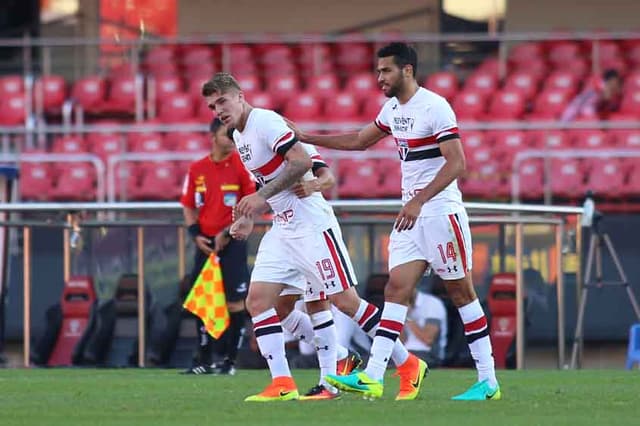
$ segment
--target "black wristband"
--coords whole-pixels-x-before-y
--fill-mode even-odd
[[[232,237],[230,233],[230,230],[227,228],[222,231],[223,232],[223,236],[227,238],[231,238]]]
[[[201,234],[201,230],[199,225],[198,223],[194,223],[187,228],[188,232],[192,238],[196,238],[197,236]]]

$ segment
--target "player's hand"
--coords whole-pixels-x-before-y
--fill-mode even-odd
[[[268,205],[265,199],[257,192],[250,195],[243,197],[240,201],[235,207],[234,212],[236,220],[243,216],[253,219],[254,215],[259,214],[268,209]]]
[[[304,142],[305,136],[304,132],[300,130],[296,124],[292,121],[285,117],[283,117],[287,125],[294,133],[297,139]]]
[[[422,203],[421,203],[414,197],[403,206],[398,215],[394,225],[394,228],[399,232],[412,229],[420,213],[422,207]]]
[[[299,198],[303,198],[307,197],[311,195],[315,192],[319,191],[319,183],[317,178],[309,180],[302,180],[292,186],[291,189],[295,194]]]
[[[230,241],[231,239],[227,232],[223,230],[223,231],[219,232],[215,237],[214,244],[214,251],[218,253],[223,250]]]
[[[194,240],[197,247],[208,256],[212,254],[215,251],[211,248],[210,243],[211,245],[211,240],[202,235],[197,235]]]
[[[253,221],[243,217],[236,221],[232,224],[229,231],[231,235],[234,239],[241,240],[246,240],[251,233],[253,228]]]

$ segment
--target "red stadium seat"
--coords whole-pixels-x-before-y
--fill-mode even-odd
[[[175,60],[175,49],[173,45],[164,46],[160,45],[156,45],[149,50],[146,55],[144,61],[145,65],[151,66],[157,64],[172,62]]]
[[[257,92],[255,93],[247,94],[246,99],[253,107],[267,109],[275,109],[275,102],[271,94],[263,92]]]
[[[44,201],[48,199],[53,186],[53,175],[51,169],[51,165],[47,163],[21,162],[20,167],[19,188],[21,200],[38,201]]]
[[[610,148],[612,144],[607,134],[601,130],[584,129],[582,130],[574,130],[570,131],[569,136],[572,140],[572,144],[577,148],[594,149],[599,149]]]
[[[537,42],[524,42],[516,45],[512,47],[509,53],[508,57],[511,62],[517,65],[526,65],[532,61],[540,59],[543,57],[544,51],[542,44]]]
[[[640,130],[614,130],[610,131],[614,141],[619,148],[640,149]]]
[[[94,112],[101,109],[106,97],[106,82],[101,76],[90,76],[76,81],[73,86],[72,91],[72,98],[78,103],[79,103],[86,112]]]
[[[489,57],[484,59],[480,65],[476,68],[476,72],[493,75],[497,76],[500,71],[500,60],[496,57]]]
[[[129,135],[129,147],[130,151],[135,152],[139,152],[156,153],[165,151],[164,141],[162,135],[155,133],[149,133],[135,134],[133,133]]]
[[[167,135],[166,140],[171,149],[177,152],[184,152],[205,153],[210,151],[211,147],[211,142],[208,136],[198,133],[171,133]]]
[[[588,160],[590,171],[587,177],[586,188],[593,191],[598,196],[608,198],[618,198],[622,196],[625,183],[626,174],[622,162],[616,159],[599,158]]]
[[[528,63],[524,64],[518,64],[515,68],[513,72],[525,72],[533,76],[536,80],[538,82],[545,78],[549,72],[549,66],[547,62],[543,59],[536,59],[538,60],[533,60]]]
[[[640,89],[632,92],[628,92],[624,94],[620,109],[621,112],[636,114],[640,114]]]
[[[550,89],[546,89],[535,98],[533,109],[531,116],[540,119],[547,119],[552,120],[560,118],[569,102],[569,99],[565,91]]]
[[[468,77],[464,84],[464,91],[466,92],[470,91],[477,92],[487,95],[496,92],[498,87],[498,81],[497,74],[477,70]]]
[[[531,132],[531,142],[532,146],[538,149],[542,149],[546,148],[553,149],[567,149],[571,147],[570,140],[567,133],[565,131],[557,130],[543,131],[535,131]]]
[[[477,149],[487,147],[489,139],[484,132],[480,131],[464,131],[460,133],[460,135],[465,152],[466,151],[471,151]]]
[[[35,83],[34,90],[37,107],[39,104],[43,110],[48,114],[59,113],[67,95],[67,87],[66,82],[63,77],[54,75],[48,75],[40,77]]]
[[[105,163],[105,167],[108,163],[108,159],[113,155],[125,152],[126,145],[124,136],[115,134],[96,134],[91,137],[92,152],[101,157],[101,158]]]
[[[0,97],[12,96],[24,93],[24,78],[18,75],[10,75],[8,76],[0,77]]]
[[[458,91],[458,79],[454,73],[444,71],[431,74],[424,82],[424,87],[450,100],[452,100]]]
[[[610,40],[600,40],[598,43],[598,54],[600,58],[605,60],[622,58],[623,54],[620,45],[616,41]]]
[[[288,100],[285,105],[283,112],[284,115],[288,118],[295,121],[309,121],[318,120],[321,112],[321,104],[318,98],[313,93],[307,92],[303,92]]]
[[[269,79],[267,83],[267,90],[270,94],[275,104],[276,109],[280,109],[287,101],[297,95],[300,88],[298,78],[292,75],[277,75]]]
[[[182,64],[187,68],[196,67],[204,63],[209,64],[214,63],[214,53],[212,49],[208,46],[193,46],[183,52],[181,60]]]
[[[324,115],[326,119],[333,121],[352,121],[360,119],[359,106],[355,96],[348,92],[341,92],[327,99],[324,106]]]
[[[369,94],[369,96],[365,98],[363,102],[362,119],[366,121],[371,121],[375,120],[379,113],[382,107],[389,99],[379,90],[375,90]]]
[[[0,125],[13,126],[25,124],[26,114],[26,110],[25,95],[22,93],[17,93],[15,94],[9,94],[0,98]]]
[[[453,108],[456,113],[458,119],[465,120],[476,120],[480,118],[484,118],[485,106],[486,108],[485,94],[477,91],[469,91],[465,90],[458,93],[453,102]]]
[[[182,122],[189,119],[194,118],[195,114],[194,105],[191,97],[185,93],[176,93],[165,97],[159,105],[159,109],[158,118],[162,121],[168,123],[173,123]]]
[[[257,75],[241,75],[236,79],[239,85],[243,92],[247,93],[254,92],[260,92],[262,89],[262,85]]]
[[[523,199],[538,199],[542,198],[543,192],[543,183],[544,171],[542,161],[539,159],[528,159],[521,162],[518,169],[519,173],[519,197]]]
[[[208,74],[203,74],[201,75],[195,76],[187,80],[187,85],[186,92],[194,99],[202,99],[201,96],[202,87],[206,81],[208,81],[212,76]]]
[[[345,91],[348,91],[361,100],[365,100],[370,96],[372,92],[380,91],[376,78],[372,73],[369,72],[365,73],[361,73],[350,76],[347,80],[345,88]]]
[[[517,153],[528,148],[528,137],[525,132],[517,130],[509,130],[505,131],[496,131],[493,135],[495,152],[497,157],[510,168],[512,160]]]
[[[367,197],[370,198],[375,194],[375,196],[383,198],[400,198],[401,194],[401,189],[402,175],[401,168],[398,163],[398,160],[388,160],[379,160],[379,167],[384,171],[382,174],[382,181],[377,189],[371,188],[372,194]]]
[[[126,163],[120,162],[116,164],[114,172],[114,191],[118,200],[127,200],[131,199],[131,194],[135,194],[139,185],[141,172],[139,168],[136,167],[136,163]]]
[[[629,46],[625,49],[626,51],[626,57],[632,65],[638,67],[636,66],[640,64],[640,43],[636,43],[630,46]]]
[[[339,92],[340,88],[339,82],[337,77],[333,74],[323,74],[321,75],[313,76],[308,80],[307,85],[307,91],[314,94],[317,98],[325,99],[335,95]]]
[[[366,159],[358,160],[343,160],[339,161],[338,165],[341,184],[338,186],[338,193],[341,198],[376,198],[381,178],[378,169],[377,160]],[[366,186],[363,182],[367,182]]]
[[[465,195],[473,197],[494,198],[499,191],[504,185],[502,181],[499,164],[494,159],[486,162],[479,163],[469,171],[465,177],[463,189]]]
[[[293,56],[291,48],[288,45],[276,44],[265,46],[262,50],[261,61],[264,67],[269,67],[284,62],[293,62]]]
[[[297,47],[299,51],[297,56],[303,73],[306,75],[315,75],[319,76],[334,70],[333,57],[329,44],[317,43],[311,44],[301,44]]]
[[[630,168],[628,177],[627,182],[621,191],[621,195],[625,197],[640,197],[640,166],[634,162]]]
[[[525,100],[521,92],[505,89],[500,91],[492,96],[487,116],[493,119],[517,119],[521,117],[525,110]]]
[[[241,76],[252,75],[258,74],[258,66],[251,60],[243,62],[236,61],[232,61],[229,68],[232,74],[237,78]]]
[[[551,159],[551,168],[554,172],[550,176],[551,188],[553,195],[565,198],[576,198],[583,195],[585,191],[584,180],[584,172],[580,160],[568,159]]]
[[[82,136],[68,135],[70,136],[65,136],[56,138],[53,143],[52,148],[52,153],[71,154],[83,154],[89,152],[89,147],[87,141],[84,140]]]
[[[91,164],[79,163],[59,163],[53,168],[57,168],[59,173],[57,183],[51,192],[51,199],[62,201],[91,201],[96,199],[96,190],[95,186],[96,172],[94,168]]]
[[[159,162],[157,163],[147,163],[143,164],[142,169],[143,170],[140,185],[131,196],[131,198],[142,200],[173,200],[177,199],[180,193],[180,186],[176,178],[176,173],[175,166],[169,162]]]
[[[137,84],[135,76],[125,76],[114,79],[110,82],[110,86],[108,98],[104,108],[109,111],[121,113],[127,113],[132,114],[134,113],[136,97],[136,86]]]
[[[298,72],[295,63],[291,60],[284,60],[284,61],[265,64],[262,69],[262,73],[267,81],[272,78],[283,75],[297,75]]]
[[[373,53],[371,47],[368,43],[359,43],[344,42],[336,44],[336,63],[339,68],[346,73],[363,72],[370,72],[373,68]]]
[[[635,91],[640,91],[640,68],[631,72],[625,76],[624,83],[624,92]]]
[[[527,99],[531,98],[537,91],[538,87],[538,79],[532,72],[521,70],[523,71],[517,71],[509,75],[506,80],[504,85],[504,89],[518,91]]]
[[[158,105],[164,101],[166,96],[167,96],[182,92],[183,88],[183,84],[181,79],[176,75],[167,75],[165,76],[161,76],[155,77],[149,80],[150,84],[152,84],[155,91],[156,102]]]
[[[581,48],[579,44],[575,42],[571,41],[561,41],[563,42],[558,42],[549,47],[548,57],[550,61],[555,64],[568,64],[581,57]]]
[[[573,73],[566,70],[556,70],[549,75],[546,79],[544,83],[544,90],[552,89],[566,92],[568,95],[572,95],[576,93],[578,89],[579,82],[579,78]]]

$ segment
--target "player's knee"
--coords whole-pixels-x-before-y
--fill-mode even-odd
[[[271,307],[266,299],[262,297],[258,294],[252,294],[250,293],[245,301],[247,310],[251,316],[255,316],[271,308]]]
[[[295,303],[299,296],[295,295],[285,295],[279,297],[276,306],[276,310],[278,315],[280,319],[286,318],[295,308]]]
[[[408,305],[413,289],[413,283],[404,282],[397,280],[390,279],[387,283],[385,287],[385,301]]]
[[[477,297],[474,290],[470,280],[466,277],[459,280],[455,280],[445,281],[445,285],[449,296],[453,304],[457,307],[464,306],[474,301]]]
[[[360,304],[360,298],[354,288],[349,289],[349,290],[339,293],[330,296],[331,302],[336,308],[347,316],[352,317],[356,314]]]

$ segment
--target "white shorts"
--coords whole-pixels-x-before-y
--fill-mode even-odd
[[[251,277],[251,282],[266,282],[286,284],[291,287],[283,290],[282,294],[304,294],[304,301],[314,301],[327,299],[328,295],[339,293],[357,284],[355,274],[338,226],[334,226],[323,232],[295,238],[285,237],[274,227],[264,235],[259,247]]]
[[[425,260],[437,274],[444,280],[462,279],[472,268],[472,243],[467,214],[464,210],[453,214],[430,217],[419,217],[411,230],[398,232],[394,229],[390,235],[389,250],[389,270],[399,265],[417,260]]]

